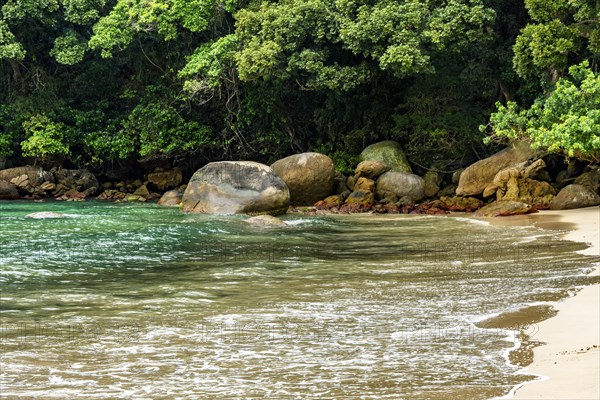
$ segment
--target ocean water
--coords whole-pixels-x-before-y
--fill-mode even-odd
[[[0,202],[0,397],[19,399],[130,399],[251,398],[486,399],[504,395],[516,384],[532,379],[508,362],[508,350],[518,347],[520,331],[535,339],[536,327],[527,317],[512,320],[506,317],[572,294],[590,281],[591,258],[574,253],[586,246],[558,239],[558,233],[529,227],[496,227],[480,221],[452,216],[314,216],[286,215],[287,228],[263,228],[246,224],[242,216],[189,215],[147,204]],[[65,213],[68,218],[39,220],[23,218],[36,210]],[[496,317],[504,322],[486,330],[480,322]]]

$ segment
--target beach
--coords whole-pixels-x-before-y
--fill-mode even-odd
[[[600,284],[584,287],[574,296],[553,304],[558,314],[554,317],[537,324],[537,330],[531,339],[544,343],[534,349],[534,362],[527,367],[527,373],[538,375],[540,380],[525,384],[515,390],[514,399],[567,399],[571,400],[600,399]],[[558,211],[544,211],[511,221],[509,224],[527,222],[543,228],[569,229],[564,239],[588,243],[591,246],[580,253],[600,257],[600,206],[581,209]],[[599,275],[599,270],[597,265],[592,274]]]

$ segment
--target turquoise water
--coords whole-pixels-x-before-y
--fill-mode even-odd
[[[262,228],[246,224],[241,216],[188,215],[146,204],[0,202],[0,393],[9,398],[249,398],[381,398],[400,399],[487,398],[499,396],[530,377],[517,374],[518,367],[506,363],[506,352],[513,347],[520,326],[483,330],[473,323],[494,315],[566,296],[587,282],[592,259],[573,253],[586,246],[557,239],[557,233],[531,228],[492,227],[484,222],[452,217],[355,215],[351,216],[285,216],[288,228]],[[24,219],[26,213],[49,210],[66,214],[68,218],[40,220]],[[535,339],[535,325],[523,328]]]

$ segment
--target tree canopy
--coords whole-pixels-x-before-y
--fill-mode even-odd
[[[0,8],[0,156],[49,159],[100,170],[112,163],[130,159],[213,159],[244,158],[268,162],[294,152],[311,150],[329,153],[341,169],[349,168],[361,148],[377,140],[394,139],[402,143],[412,161],[427,168],[453,168],[471,162],[495,149],[483,143],[486,133],[476,129],[487,122],[496,103],[500,104],[489,125],[496,137],[529,136],[541,146],[596,160],[597,121],[588,88],[597,84],[599,6],[596,1],[500,0],[224,0],[6,0]],[[566,134],[578,144],[569,146],[562,136]]]

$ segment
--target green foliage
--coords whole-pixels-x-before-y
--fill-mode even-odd
[[[4,21],[0,19],[0,60],[4,59],[11,60],[22,60],[25,56],[25,51],[20,43],[16,42],[14,34],[10,30],[8,24]]]
[[[552,3],[546,0],[406,0],[280,0],[225,1],[201,0],[5,0],[0,10],[0,152],[17,160],[21,155],[44,154],[74,165],[101,168],[117,160],[142,158],[249,159],[270,162],[289,154],[316,149],[332,156],[340,169],[350,172],[362,148],[381,139],[400,140],[412,161],[425,165],[465,164],[486,154],[477,126],[483,122],[497,100],[515,100],[528,105],[539,93],[539,79],[549,71],[557,76],[570,64],[588,57],[591,61],[598,42],[596,3],[584,0]],[[512,66],[513,58],[520,61],[519,72],[525,79],[518,80]],[[522,31],[514,58],[511,48],[521,27]],[[525,28],[525,5],[532,18],[530,26]]]
[[[23,128],[28,138],[21,143],[24,156],[29,156],[43,158],[54,156],[60,156],[69,154],[69,146],[66,142],[67,136],[66,127],[61,123],[55,123],[44,115],[36,115],[23,123]]]
[[[153,87],[149,87],[145,97],[131,112],[128,118],[123,124],[123,134],[127,137],[135,137],[139,143],[139,154],[145,156],[156,154],[168,154],[199,149],[200,147],[211,143],[211,129],[195,121],[186,121],[172,105],[160,100],[160,91]]]
[[[374,68],[391,72],[398,78],[432,72],[431,58],[435,51],[447,49],[456,50],[486,37],[484,26],[493,20],[494,12],[478,0],[467,1],[451,0],[442,5],[433,1],[399,3],[391,0],[382,0],[369,4],[347,1],[319,0],[289,0],[276,3],[260,2],[256,8],[241,9],[236,15],[236,34],[240,38],[241,48],[236,58],[239,76],[244,81],[254,81],[258,79],[293,80],[310,89],[323,89],[348,91],[372,80]]]
[[[191,56],[187,58],[187,63],[183,69],[179,72],[179,77],[192,78],[196,79],[189,79],[185,82],[184,87],[188,93],[194,94],[205,88],[215,89],[229,76],[228,71],[233,68],[235,53],[238,47],[238,41],[236,35],[226,35],[213,42],[206,43],[197,48]]]
[[[90,49],[100,49],[103,57],[111,57],[115,51],[122,50],[128,46],[137,34],[157,35],[167,41],[177,38],[182,28],[194,32],[199,32],[205,30],[214,16],[216,4],[214,0],[119,0],[108,15],[100,19],[93,29],[94,33],[89,42]]]
[[[591,56],[595,57],[600,49],[600,3],[594,0],[576,0],[564,1],[542,0],[525,0],[525,4],[532,22],[523,28],[514,48],[514,64],[516,72],[523,78],[550,78],[553,83],[561,76],[573,62],[573,57],[578,63]]]
[[[100,16],[100,12],[106,4],[106,0],[61,0],[64,11],[64,16],[65,20],[79,25],[86,25],[95,22]]]
[[[580,65],[569,68],[570,78],[564,77],[557,82],[555,90],[546,98],[540,98],[529,110],[520,110],[515,103],[509,102],[506,107],[498,104],[498,111],[490,117],[490,125],[495,135],[502,138],[515,139],[525,137],[530,139],[533,146],[543,148],[553,152],[562,152],[570,157],[574,156],[596,162],[600,161],[600,75],[592,71],[586,61]]]
[[[66,34],[60,37],[56,38],[54,48],[49,52],[60,64],[71,65],[81,62],[83,59],[87,44],[79,39],[77,35],[74,31],[68,31]]]

